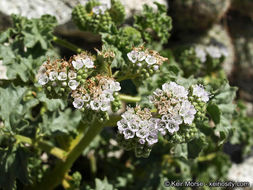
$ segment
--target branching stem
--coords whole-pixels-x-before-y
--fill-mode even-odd
[[[141,97],[135,96],[137,97],[122,94],[119,95],[120,100],[124,101],[128,103],[135,103],[141,101]]]
[[[54,36],[53,39],[54,42],[60,45],[73,51],[77,53],[81,53],[81,52],[85,50],[83,50],[70,42],[66,41],[68,40],[61,39],[56,36]]]
[[[64,160],[67,153],[63,150],[57,147],[56,147],[45,141],[38,140],[38,141],[31,139],[31,138],[20,135],[14,135],[14,137],[17,141],[18,142],[27,143],[34,146],[39,148],[56,157],[60,159],[60,160]]]

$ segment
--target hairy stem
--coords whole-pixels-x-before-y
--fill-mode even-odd
[[[33,186],[29,186],[25,189],[30,190],[42,190],[46,189],[49,190],[53,189],[57,186],[63,182],[65,184],[67,183],[63,181],[65,176],[69,171],[76,160],[82,153],[92,141],[101,131],[104,125],[105,126],[115,126],[118,120],[120,120],[120,116],[116,115],[110,117],[110,120],[104,123],[100,123],[96,122],[87,129],[87,128],[83,126],[81,127],[79,135],[72,142],[70,146],[70,150],[67,154],[65,160],[58,160],[54,169],[50,171],[47,172],[40,183],[34,184]]]
[[[39,140],[40,141],[36,141],[28,137],[27,137],[20,135],[16,135],[14,136],[18,143],[20,142],[25,143],[27,143],[34,146],[39,148],[56,157],[60,159],[60,160],[64,160],[66,155],[68,153],[63,150],[52,145],[47,142]]]
[[[120,100],[124,101],[128,103],[133,103],[141,101],[141,97],[135,96],[137,97],[122,94],[119,95]]]
[[[44,177],[41,182],[32,187],[28,187],[27,189],[31,189],[42,190],[46,189],[49,190],[53,189],[59,185],[62,181],[63,180],[66,173],[71,169],[72,165],[78,157],[82,154],[83,150],[87,147],[97,134],[99,134],[103,127],[103,123],[94,123],[88,130],[86,133],[82,133],[81,137],[79,141],[67,155],[66,160],[64,161],[58,161],[58,162],[53,170],[46,173]]]
[[[81,53],[83,50],[75,45],[63,39],[61,39],[56,36],[54,36],[53,39],[54,42],[60,45],[73,51],[79,53]]]

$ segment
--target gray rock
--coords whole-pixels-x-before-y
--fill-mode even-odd
[[[77,4],[84,4],[89,0],[53,0],[55,1],[49,0],[0,0],[0,30],[7,27],[9,23],[9,16],[12,14],[19,14],[26,17],[31,18],[39,18],[41,15],[46,14],[54,15],[57,18],[59,25],[55,30],[60,34],[70,36],[75,36],[84,38],[90,41],[95,41],[99,40],[98,36],[95,36],[89,33],[79,31],[77,27],[73,23],[71,20],[71,16],[72,10]],[[133,0],[121,0],[126,8],[126,13],[127,17],[132,17],[133,14],[142,11],[142,5],[146,3],[147,4],[156,7],[153,3],[155,0],[137,0],[139,1]],[[163,4],[167,4],[166,0],[156,0],[156,1]],[[100,1],[107,2],[111,0],[97,0]],[[8,22],[2,23],[3,20],[7,20]]]
[[[239,89],[242,90],[251,95],[252,96],[245,99],[249,101],[253,102],[253,87],[252,83],[253,77],[253,26],[253,20],[248,17],[243,17],[242,15],[234,13],[234,14],[229,15],[230,18],[228,24],[231,36],[232,36],[235,49],[235,53],[236,57],[235,64],[236,67],[233,78],[235,79],[234,83],[241,88]]]
[[[229,171],[228,175],[228,179],[233,181],[240,182],[249,182],[251,184],[251,188],[246,188],[249,189],[253,189],[253,157],[250,157],[241,164],[233,164]]]
[[[216,23],[221,19],[228,9],[232,1],[228,0],[169,0],[169,14],[172,16],[173,20],[173,26],[176,31],[182,33],[189,33],[189,31],[204,31],[211,27],[214,23]]]

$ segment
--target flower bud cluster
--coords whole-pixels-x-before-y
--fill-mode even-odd
[[[159,55],[157,52],[149,50],[143,48],[145,47],[139,47],[137,48],[133,48],[133,50],[131,52],[127,53],[127,57],[128,57],[130,63],[128,66],[128,73],[130,69],[131,76],[132,74],[134,78],[144,79],[151,76],[156,72],[159,70],[161,64],[167,60],[167,58],[165,58]]]
[[[77,89],[77,87],[84,83],[86,79],[92,72],[94,67],[94,63],[93,58],[85,53],[81,53],[83,54],[76,55],[68,61],[64,60],[59,60],[51,61],[49,60],[43,63],[39,70],[38,75],[38,83],[44,87],[48,96],[54,98],[59,98],[68,97],[69,93],[73,90]]]
[[[158,142],[158,134],[159,130],[158,126],[159,118],[158,120],[152,117],[151,111],[147,108],[141,109],[139,105],[134,108],[130,108],[128,107],[126,112],[122,115],[122,119],[119,121],[117,123],[119,133],[118,135],[118,139],[120,143],[125,149],[129,150],[134,149],[137,157],[147,157],[149,154],[151,150],[152,145]]]
[[[108,31],[111,25],[115,24],[119,24],[123,22],[125,14],[125,11],[123,6],[120,2],[119,0],[113,0],[101,1],[89,0],[84,6],[82,5],[77,5],[74,9],[72,13],[72,17],[77,26],[82,30],[87,31],[89,31],[97,34],[100,32],[104,32]]]
[[[212,58],[213,59],[219,59],[223,57],[224,57],[224,58],[228,56],[228,50],[224,47],[222,47],[211,45],[206,47],[202,46],[196,46],[195,49],[196,56],[199,58],[202,63],[206,62],[208,57]]]
[[[192,103],[197,111],[196,116],[195,114],[195,119],[198,121],[202,120],[205,116],[206,112],[206,108],[207,104],[206,104],[209,100],[210,96],[209,92],[208,92],[204,89],[203,85],[194,85],[190,87],[190,95],[189,99]]]
[[[80,109],[82,111],[91,111],[95,114],[102,114],[102,115],[108,112],[109,111],[116,111],[120,108],[120,104],[117,91],[118,92],[121,88],[119,82],[114,81],[114,80],[115,79],[104,76],[97,75],[96,77],[92,77],[86,80],[84,84],[75,90],[73,90],[71,96],[74,98],[73,105],[76,109]],[[101,117],[101,121],[103,121],[108,118],[108,115],[104,115],[104,117]]]

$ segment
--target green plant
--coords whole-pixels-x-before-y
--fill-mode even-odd
[[[210,49],[205,51],[209,52],[204,62],[192,48],[178,55],[171,51],[160,54],[155,50],[155,41],[161,44],[166,43],[171,29],[171,18],[165,14],[167,8],[157,3],[157,12],[146,5],[142,14],[135,17],[135,23],[131,26],[120,25],[124,20],[124,7],[117,1],[111,0],[111,8],[92,0],[84,6],[78,5],[73,11],[73,19],[80,29],[92,32],[101,36],[102,45],[93,54],[83,50],[75,45],[52,34],[56,21],[54,17],[47,15],[37,19],[29,19],[19,16],[13,16],[13,27],[0,34],[0,59],[7,72],[7,80],[1,80],[0,97],[0,189],[55,189],[61,184],[65,189],[93,188],[95,179],[95,189],[163,189],[163,184],[165,179],[186,180],[211,180],[224,179],[230,164],[228,157],[221,151],[230,134],[241,137],[247,146],[250,146],[239,130],[233,131],[237,122],[245,123],[245,116],[239,117],[235,122],[232,118],[236,111],[235,98],[236,88],[229,85],[225,76],[219,77],[223,69],[218,65],[225,57],[221,52],[214,50],[214,57]],[[61,59],[55,44],[63,45],[75,54],[68,59]],[[85,173],[89,173],[91,180],[84,176],[81,168],[75,170],[75,163],[81,155],[86,159]],[[191,70],[191,61],[197,66]],[[208,66],[199,67],[200,62]]]

